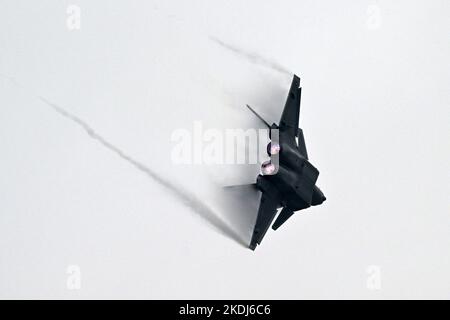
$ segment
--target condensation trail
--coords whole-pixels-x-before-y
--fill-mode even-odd
[[[208,38],[214,42],[238,55],[242,56],[251,62],[258,65],[266,67],[287,75],[291,75],[293,74],[276,61],[266,58],[258,54],[253,52],[249,52],[232,45],[224,42],[216,37],[211,36]]]
[[[59,114],[75,123],[85,130],[90,137],[98,142],[140,171],[144,173],[155,181],[159,183],[205,220],[218,231],[246,247],[248,245],[237,232],[230,227],[227,223],[220,218],[216,212],[195,195],[174,182],[172,182],[161,176],[142,163],[130,156],[99,134],[86,122],[68,111],[64,108],[54,103],[39,95],[37,95],[28,90],[12,77],[0,75],[7,79],[17,86],[25,90],[38,98],[42,102],[51,108]]]

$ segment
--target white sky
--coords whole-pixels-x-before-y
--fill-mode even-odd
[[[450,72],[450,2],[443,1],[182,1],[3,1],[0,15],[0,179],[0,298],[290,298],[450,298],[449,132]],[[109,142],[174,185],[202,199],[218,213],[220,219],[230,219],[230,213],[219,204],[210,189],[210,182],[246,180],[254,174],[229,168],[192,166],[177,167],[170,164],[171,134],[177,128],[191,129],[195,119],[212,128],[245,128],[261,126],[243,106],[247,103],[258,109],[270,122],[278,121],[291,78],[273,67],[282,66],[302,77],[301,121],[311,162],[321,170],[318,183],[327,197],[325,204],[297,214],[276,232],[269,230],[261,246],[254,253],[218,231],[180,197],[88,135],[79,125],[61,116],[35,96],[40,95],[83,119]],[[72,3],[81,9],[80,30],[68,30],[66,8]],[[81,270],[81,289],[68,290],[66,270],[72,264]],[[366,284],[374,279],[373,269],[380,271],[381,288],[375,290]],[[241,50],[243,54],[235,54],[210,39],[216,38]],[[3,76],[11,77],[26,88],[21,88]],[[254,212],[232,212],[246,216]]]

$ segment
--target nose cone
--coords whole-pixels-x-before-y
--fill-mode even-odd
[[[311,205],[315,206],[318,205],[322,204],[326,199],[326,198],[320,189],[316,186],[315,185],[312,198]]]

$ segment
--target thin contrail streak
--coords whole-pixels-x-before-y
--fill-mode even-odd
[[[215,37],[211,36],[209,38],[216,43],[238,55],[243,57],[255,64],[263,66],[274,70],[287,75],[293,74],[276,61],[269,59],[258,54],[253,52],[249,52],[227,43]]]
[[[184,203],[203,218],[211,225],[223,234],[233,239],[243,246],[247,246],[247,243],[224,221],[207,205],[192,193],[161,176],[142,163],[136,160],[117,147],[95,131],[88,123],[68,111],[64,108],[54,103],[39,95],[32,94],[42,102],[50,107],[59,114],[80,126],[91,138],[95,140],[127,162],[163,186]],[[13,78],[8,76],[1,75],[21,88],[27,89]]]

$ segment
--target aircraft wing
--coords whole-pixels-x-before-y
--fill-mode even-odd
[[[296,136],[299,125],[300,100],[301,96],[300,79],[298,76],[294,75],[284,108],[281,116],[280,123],[280,130],[289,132],[292,136]]]
[[[264,236],[271,224],[277,212],[280,201],[277,194],[270,194],[266,191],[262,191],[261,201],[259,206],[257,218],[250,245],[250,249],[255,250],[256,246],[261,243]]]
[[[299,150],[302,155],[307,159],[308,158],[303,132],[299,127],[300,104],[301,98],[301,94],[300,79],[298,76],[294,75],[283,112],[280,121],[280,130],[282,133],[292,137],[293,138],[285,140],[295,145]],[[295,137],[298,137],[298,144],[295,140]]]

